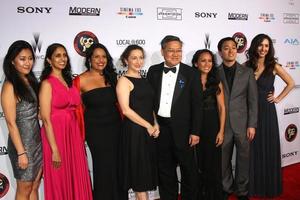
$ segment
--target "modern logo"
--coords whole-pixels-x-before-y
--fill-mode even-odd
[[[299,14],[297,13],[283,13],[283,23],[286,24],[299,24]]]
[[[121,7],[119,12],[116,14],[121,15],[126,17],[124,18],[136,18],[137,16],[141,16],[143,15],[142,10],[141,8],[133,8],[125,7]]]
[[[299,45],[300,43],[298,39],[296,38],[287,38],[284,40],[284,44],[293,45]]]
[[[248,14],[244,13],[228,13],[228,20],[248,20]]]
[[[6,146],[2,146],[2,148],[0,145],[0,155],[4,155],[8,154],[7,149],[7,147]]]
[[[146,43],[147,42],[143,39],[118,39],[117,41],[116,39],[116,44],[121,47],[122,47],[130,45],[135,45],[144,46]]]
[[[195,12],[195,17],[198,18],[217,18],[217,14],[219,13],[205,12]]]
[[[290,69],[297,69],[295,68],[300,67],[299,61],[288,61],[286,65],[287,68]]]
[[[9,189],[10,185],[8,179],[4,174],[0,173],[0,198],[4,197],[7,193]]]
[[[209,35],[207,32],[205,35],[204,46],[205,44],[205,49],[210,49],[211,42],[209,36]]]
[[[32,46],[35,53],[39,53],[41,52],[42,42],[38,39],[40,39],[40,33],[33,33],[33,37],[34,39],[31,43]]]
[[[50,14],[52,9],[52,7],[26,7],[20,6],[18,7],[17,8],[17,13],[19,13],[24,14],[22,13],[31,14]]]
[[[85,7],[70,7],[69,10],[69,15],[74,16],[100,16],[101,12],[101,8],[97,8]]]
[[[232,36],[235,41],[236,41],[237,45],[237,52],[240,53],[244,52],[247,46],[247,40],[246,36],[242,33],[240,32],[235,33],[233,36]]]
[[[297,135],[297,128],[295,124],[292,124],[288,125],[288,126],[285,131],[285,139],[289,142],[290,142],[294,141]]]
[[[272,13],[261,13],[259,17],[259,19],[263,21],[264,22],[270,22],[274,20],[275,20],[274,14]]]
[[[299,107],[293,107],[291,108],[284,108],[284,115],[286,115],[290,114],[299,113]]]
[[[78,54],[84,57],[88,48],[90,48],[91,45],[95,43],[98,43],[98,38],[92,32],[88,31],[83,31],[79,33],[78,33],[75,38],[73,44],[75,49]]]
[[[158,7],[157,10],[157,19],[160,20],[182,20],[182,10],[184,9],[178,8],[172,8],[162,7]]]

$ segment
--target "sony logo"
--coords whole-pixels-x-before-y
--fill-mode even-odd
[[[32,13],[37,14],[42,14],[47,13],[48,15],[51,11],[52,7],[26,7],[20,6],[18,7],[17,8],[17,13],[25,13],[34,14]]]

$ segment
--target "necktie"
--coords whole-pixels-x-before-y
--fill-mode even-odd
[[[168,73],[170,71],[174,73],[176,73],[176,67],[171,67],[173,68],[168,67],[164,67],[163,69],[164,73]]]

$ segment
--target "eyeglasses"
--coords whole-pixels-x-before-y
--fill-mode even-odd
[[[182,53],[182,49],[166,49],[166,52],[172,54],[181,54]]]

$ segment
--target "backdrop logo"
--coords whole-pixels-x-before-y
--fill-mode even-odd
[[[118,39],[117,41],[116,39],[116,43],[117,45],[122,47],[130,45],[137,45],[144,46],[146,43],[147,42],[143,39]]]
[[[124,16],[127,18],[137,18],[135,17],[139,16],[143,15],[142,10],[141,8],[133,8],[125,7],[121,7],[119,12],[116,14]]]
[[[207,32],[205,35],[204,46],[205,44],[205,49],[210,49],[211,42],[209,36],[209,35]]]
[[[263,21],[264,22],[270,22],[274,20],[275,20],[274,14],[272,13],[261,13],[259,19]]]
[[[84,57],[88,48],[90,48],[91,45],[95,43],[98,43],[98,38],[91,32],[87,31],[83,31],[79,33],[78,33],[75,38],[73,44],[75,49],[78,54]]]
[[[26,7],[20,6],[18,7],[17,8],[17,13],[35,14],[50,14],[50,13],[52,9],[52,7]]]
[[[292,124],[288,125],[288,126],[285,131],[285,138],[288,142],[292,142],[294,139],[295,141],[295,139],[297,135],[297,128],[295,124]]]
[[[0,145],[0,155],[4,155],[8,154],[7,149],[7,147],[6,146],[2,146],[2,148]]]
[[[195,12],[195,17],[198,18],[216,18],[217,17],[217,13],[207,12]]]
[[[240,32],[235,33],[233,36],[232,36],[235,41],[236,41],[237,45],[237,52],[240,53],[244,52],[247,46],[247,40],[246,36],[242,33]]]
[[[299,107],[293,107],[291,108],[284,108],[284,115],[292,114],[295,113],[299,113]]]
[[[0,174],[0,198],[4,197],[7,193],[9,189],[9,186],[10,188],[9,182],[6,176],[1,173]]]
[[[299,61],[288,61],[285,67],[287,67],[289,69],[297,69],[295,68],[300,67]]]
[[[101,9],[99,8],[83,7],[70,7],[69,10],[69,15],[76,16],[100,16]]]
[[[38,39],[40,39],[40,33],[33,33],[33,37],[34,39],[31,43],[32,46],[35,53],[40,53],[42,45],[42,42]]]
[[[299,45],[300,43],[298,39],[296,38],[288,38],[284,40],[284,44],[293,45]]]
[[[248,20],[248,14],[244,13],[228,13],[228,20]]]
[[[182,20],[182,9],[180,8],[172,8],[162,7],[158,7],[157,10],[157,19],[160,20]]]
[[[292,157],[297,155],[298,153],[298,151],[292,151],[294,152],[290,152],[282,155],[282,158]]]
[[[283,13],[283,23],[288,24],[299,24],[299,14],[295,13]]]

